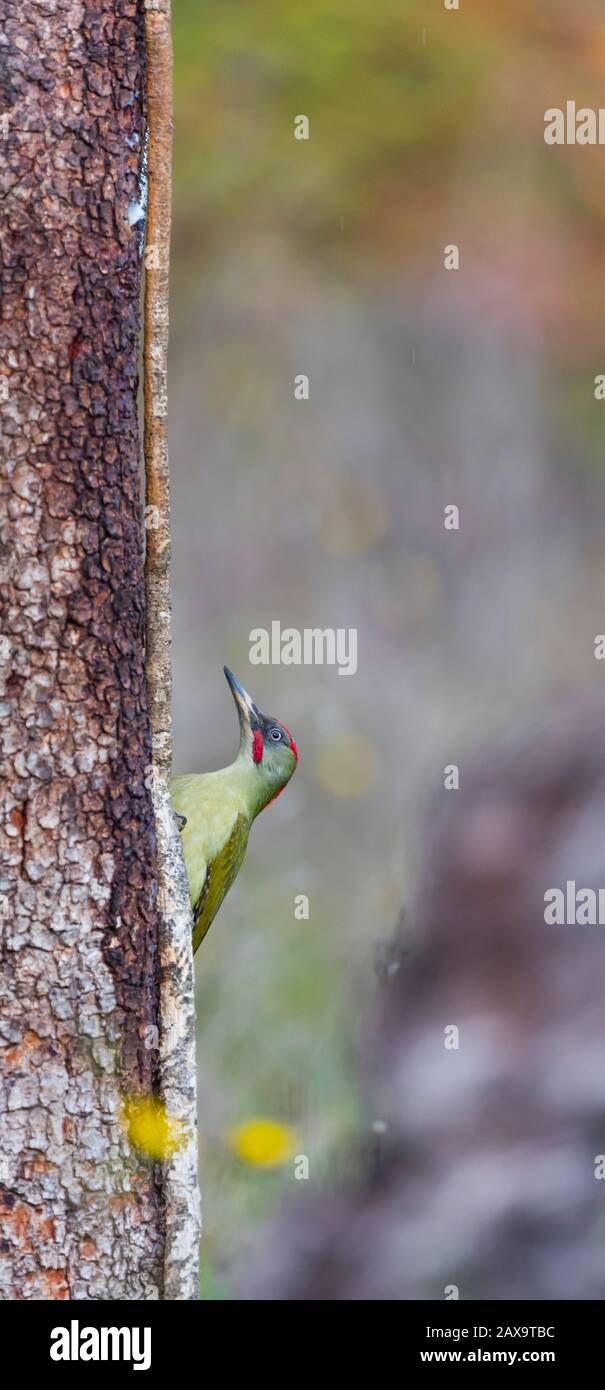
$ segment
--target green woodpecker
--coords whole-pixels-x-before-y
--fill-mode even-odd
[[[224,672],[236,703],[240,728],[240,746],[238,756],[230,766],[212,773],[178,775],[171,780],[171,797],[180,826],[194,919],[193,950],[197,950],[237,875],[245,855],[251,825],[258,813],[278,796],[291,778],[298,761],[297,747],[288,729],[276,719],[262,714],[230,670],[225,666]]]

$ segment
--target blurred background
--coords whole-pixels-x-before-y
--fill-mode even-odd
[[[572,99],[596,109],[603,100],[605,16],[598,0],[555,0],[531,14],[525,0],[465,0],[457,13],[427,0],[173,0],[176,116],[170,384],[174,551],[175,768],[204,772],[233,760],[238,722],[221,670],[227,661],[262,708],[289,724],[300,748],[300,768],[283,797],[255,824],[244,868],[197,958],[201,1164],[204,1200],[203,1295],[208,1298],[254,1297],[255,1252],[270,1247],[275,1216],[308,1193],[310,1228],[324,1220],[314,1202],[341,1201],[373,1163],[398,1105],[366,1085],[366,1053],[378,1035],[388,972],[404,978],[408,950],[422,949],[427,846],[448,797],[450,816],[464,809],[465,768],[543,724],[550,709],[580,699],[601,680],[593,640],[605,627],[603,422],[593,378],[605,370],[603,236],[605,201],[602,148],[545,146],[544,111]],[[357,628],[358,673],[339,677],[336,667],[251,667],[249,633],[274,621],[293,627]],[[444,1297],[438,1258],[422,1274],[368,1296]],[[266,1296],[291,1297],[297,1277],[286,1271]],[[443,768],[460,764],[461,792],[443,791]],[[444,531],[443,508],[460,506],[460,531]],[[294,1179],[294,1154],[309,1156],[309,1182]],[[310,400],[294,400],[294,376],[309,375]],[[460,270],[444,270],[444,247],[460,246]],[[309,116],[310,140],[294,140],[294,116]],[[309,895],[309,921],[294,918],[297,894]],[[438,1247],[444,1214],[422,1239]],[[428,985],[420,970],[414,1000],[421,1005]],[[450,919],[463,934],[466,918],[459,904]],[[526,921],[540,923],[540,892]],[[448,881],[439,879],[447,917]],[[493,764],[496,783],[508,761]]]

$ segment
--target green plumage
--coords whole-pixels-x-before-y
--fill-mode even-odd
[[[236,877],[243,860],[248,843],[249,827],[244,816],[240,814],[236,819],[232,832],[223,849],[208,866],[202,890],[193,908],[194,923],[193,940],[193,951],[197,951],[226,894]]]
[[[181,833],[194,919],[193,948],[197,950],[238,873],[245,855],[251,825],[256,816],[284,787],[295,769],[297,760],[296,747],[286,727],[261,714],[241,686],[226,668],[226,674],[237,706],[240,722],[240,751],[234,763],[216,773],[178,775],[171,780],[171,793],[174,809],[185,821]]]
[[[193,949],[197,950],[242,864],[248,841],[250,822],[244,796],[233,795],[237,788],[229,785],[226,768],[223,773],[179,776],[172,779],[171,790],[174,809],[187,820],[181,834],[190,887],[190,897],[194,920]]]

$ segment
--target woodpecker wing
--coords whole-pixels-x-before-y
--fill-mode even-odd
[[[194,927],[193,938],[193,950],[196,952],[237,875],[245,855],[249,832],[249,824],[244,814],[239,814],[236,818],[230,835],[223,847],[208,865],[201,890],[193,906]]]

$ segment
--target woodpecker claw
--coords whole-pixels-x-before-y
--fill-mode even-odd
[[[175,812],[175,815],[179,831],[182,831],[187,824],[187,817],[179,813]]]

